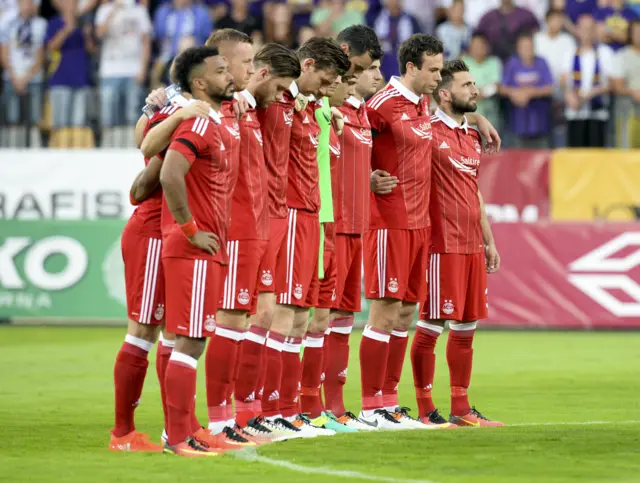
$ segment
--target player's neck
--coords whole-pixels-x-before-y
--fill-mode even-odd
[[[405,87],[410,91],[418,96],[422,95],[421,94],[416,92],[413,88],[411,82],[408,78],[407,76],[402,76],[400,77],[399,77],[401,84]]]
[[[440,109],[452,119],[456,121],[460,126],[463,124],[465,113],[460,113],[453,111],[453,109],[449,106],[440,106]]]
[[[195,98],[194,99],[202,101],[208,103],[214,111],[219,112],[221,108],[222,102],[221,100],[217,100],[209,97],[206,95],[202,93],[198,93],[193,96]]]

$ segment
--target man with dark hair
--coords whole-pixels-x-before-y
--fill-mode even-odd
[[[166,202],[163,206],[163,234],[162,261],[165,272],[172,275],[166,279],[167,330],[176,334],[176,343],[166,370],[166,386],[168,413],[167,441],[164,448],[164,452],[187,456],[204,456],[216,454],[214,449],[195,438],[191,418],[195,394],[197,361],[205,347],[206,337],[213,334],[218,300],[221,296],[228,260],[226,237],[230,193],[227,186],[229,162],[218,125],[222,122],[218,113],[224,101],[233,99],[233,84],[226,60],[212,47],[189,48],[177,58],[174,70],[176,79],[181,88],[195,99],[207,102],[211,108],[209,117],[193,119],[182,122],[174,134],[161,170],[160,178]]]
[[[482,141],[478,132],[470,127],[464,114],[476,111],[479,92],[466,64],[460,60],[445,63],[442,78],[433,95],[440,107],[431,119],[433,136],[432,176],[431,181],[433,189],[429,207],[432,225],[429,272],[429,292],[423,304],[411,352],[413,372],[420,419],[424,424],[444,428],[456,426],[503,426],[498,422],[490,421],[469,404],[467,393],[471,377],[473,352],[472,345],[477,321],[488,316],[486,273],[494,273],[499,269],[500,259],[485,211],[482,197],[477,184]],[[450,329],[446,352],[450,375],[451,395],[451,414],[449,423],[439,414],[433,403],[431,394],[435,369],[435,345],[448,320]]]
[[[383,429],[431,428],[412,418],[399,406],[397,392],[408,341],[408,329],[412,322],[417,304],[426,296],[426,274],[429,240],[428,235],[432,137],[427,95],[433,93],[441,78],[440,72],[443,66],[443,44],[431,35],[415,34],[401,45],[399,52],[401,77],[393,77],[385,88],[368,101],[367,106],[373,134],[372,179],[371,217],[369,230],[364,235],[366,297],[372,299],[368,325],[363,334],[360,350],[363,410],[359,418]],[[473,120],[482,125],[482,129],[499,146],[499,136],[482,116]],[[384,190],[379,189],[380,178],[391,180]]]
[[[325,333],[330,323],[332,304],[330,290],[329,297],[320,297],[320,305],[315,308],[303,344],[305,348],[303,362],[303,374],[301,404],[303,413],[310,413],[315,419],[311,423],[321,426],[326,426],[339,431],[347,430],[343,424],[336,423],[336,417],[330,412],[322,413],[320,390],[322,375]],[[328,97],[324,97],[315,114],[316,118],[321,130],[317,151],[318,159],[321,206],[319,214],[322,244],[320,254],[324,266],[334,267],[334,251],[325,249],[325,244],[329,247],[335,246],[332,239],[335,235],[332,224],[334,219],[331,166],[330,159],[330,135],[334,129],[338,135],[342,134],[342,114]],[[369,26],[355,25],[342,30],[337,38],[341,48],[348,54],[351,65],[349,70],[342,78],[343,84],[342,89],[347,91],[349,84],[355,84],[360,76],[374,61],[379,60],[382,54],[382,49],[375,33]],[[338,85],[334,85],[324,93],[332,97]],[[321,276],[324,283],[331,276],[324,272]]]
[[[298,51],[301,67],[301,76],[285,93],[284,100],[258,111],[263,132],[265,153],[269,175],[271,224],[269,246],[261,271],[261,294],[259,299],[257,324],[269,331],[266,349],[266,376],[262,401],[262,412],[269,420],[301,432],[305,437],[334,432],[314,427],[299,412],[299,387],[301,375],[300,345],[307,326],[309,308],[316,305],[318,285],[318,248],[320,244],[320,226],[319,222],[320,196],[318,178],[317,148],[320,129],[315,117],[316,97],[331,88],[350,67],[349,58],[334,39],[315,37],[304,43]],[[269,293],[275,289],[278,296],[277,307],[275,296]],[[295,100],[300,93],[306,98]]]

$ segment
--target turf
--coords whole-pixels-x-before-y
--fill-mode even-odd
[[[0,481],[67,482],[206,482],[249,481],[272,482],[366,481],[351,472],[348,477],[297,471],[273,465],[273,460],[316,468],[350,471],[392,482],[415,480],[444,483],[601,482],[640,482],[640,424],[627,422],[639,419],[637,375],[640,364],[640,333],[482,332],[477,336],[472,394],[474,404],[489,416],[511,424],[546,423],[550,424],[487,429],[461,429],[453,431],[358,434],[283,443],[260,448],[258,460],[248,461],[229,456],[197,461],[161,455],[113,454],[107,451],[108,432],[112,423],[112,363],[123,337],[122,329],[7,327],[0,329],[0,428]],[[151,364],[141,406],[137,410],[138,428],[158,438],[162,427],[157,379]],[[360,334],[354,333],[346,398],[352,411],[359,409],[357,350]],[[444,414],[448,412],[447,375],[443,339],[438,348],[438,367],[434,395]],[[407,361],[400,390],[402,402],[414,407],[410,365]],[[203,383],[199,385],[199,415],[205,420]],[[597,421],[618,422],[613,424],[567,425],[563,423]]]

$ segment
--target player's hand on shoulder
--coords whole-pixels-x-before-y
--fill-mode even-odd
[[[305,109],[309,101],[307,97],[302,94],[298,94],[295,100],[295,110],[299,112]]]
[[[242,118],[249,108],[249,104],[248,104],[247,100],[240,96],[239,96],[233,104],[234,113],[235,113],[237,120],[241,120]]]
[[[493,245],[486,245],[485,248],[486,270],[489,275],[498,271],[500,267],[500,256],[497,250],[497,248],[494,243]]]
[[[176,112],[176,114],[180,115],[183,120],[186,120],[196,118],[206,118],[209,116],[210,106],[209,104],[203,101],[195,101],[190,103],[185,107]]]
[[[501,147],[501,140],[500,136],[495,128],[487,119],[482,116],[478,116],[477,123],[477,128],[482,136],[486,141],[484,149],[484,153],[490,154],[499,152]]]
[[[344,118],[342,113],[335,107],[331,107],[332,119],[332,125],[337,135],[341,135],[343,131],[344,127]]]
[[[159,108],[164,107],[167,103],[167,96],[165,92],[164,88],[159,88],[154,90],[146,97],[145,102],[146,104],[155,106]]]
[[[391,193],[396,186],[397,186],[399,182],[398,178],[383,170],[376,170],[371,173],[370,178],[370,187],[372,192],[378,195],[383,195]]]
[[[194,236],[188,238],[191,244],[205,251],[213,256],[218,252],[220,247],[219,244],[220,241],[218,236],[216,234],[202,231],[198,231]]]

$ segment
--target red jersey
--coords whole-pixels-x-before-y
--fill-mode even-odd
[[[430,201],[430,212],[432,224],[431,239],[431,253],[457,253],[466,254],[482,252],[484,248],[481,225],[481,213],[478,192],[477,176],[480,168],[481,138],[477,131],[468,127],[466,120],[461,126],[441,110],[437,110],[432,118],[433,140],[432,193]]]
[[[255,99],[249,92],[245,91],[240,93],[247,101],[250,107],[239,122],[240,132],[239,164],[237,180],[233,193],[231,212],[231,222],[228,234],[228,238],[232,240],[267,240],[269,236],[268,183],[267,169],[265,164],[261,126],[258,120]]]
[[[217,254],[212,257],[204,251],[192,245],[184,235],[180,227],[173,218],[166,202],[163,205],[163,243],[162,256],[168,258],[209,259],[223,264],[227,263],[226,243],[227,239],[227,221],[229,217],[227,209],[232,194],[227,185],[229,177],[230,165],[226,148],[222,140],[220,118],[212,110],[209,119],[199,118],[187,120],[181,123],[174,133],[168,150],[176,150],[187,159],[191,166],[185,178],[187,197],[192,215],[200,230],[214,233],[220,238],[220,248]],[[172,220],[170,226],[167,220]]]
[[[222,123],[220,127],[220,131],[223,143],[226,149],[228,159],[230,164],[228,174],[227,188],[232,194],[237,182],[239,171],[240,143],[241,137],[239,123],[236,115],[233,109],[233,102],[224,102],[221,107],[220,111]],[[231,220],[231,205],[232,199],[230,196],[228,199],[229,204],[226,211],[230,216],[226,226],[230,226]]]
[[[272,218],[286,218],[288,213],[287,204],[287,189],[289,150],[295,103],[295,99],[299,91],[294,81],[287,92],[286,90],[281,101],[272,103],[266,108],[259,108],[257,112],[263,136],[265,161],[268,173],[269,201],[269,213]]]
[[[336,229],[336,233],[351,234],[363,234],[369,227],[370,171],[372,147],[371,127],[367,115],[365,104],[354,97],[350,97],[340,109],[344,119],[344,128],[340,140],[342,156],[338,158],[331,158],[333,199],[334,199],[334,217]]]
[[[370,228],[417,229],[429,227],[429,205],[431,162],[431,141],[432,137],[428,99],[418,96],[403,85],[398,77],[393,77],[385,88],[372,97],[367,103],[367,112],[373,133],[372,170],[378,169],[386,171],[399,179],[399,184],[390,194],[382,195],[370,194],[371,217]]]
[[[304,110],[295,111],[290,141],[287,195],[287,206],[291,208],[300,209],[313,213],[319,213],[320,207],[319,173],[317,152],[319,136],[321,131],[320,127],[315,117],[315,112],[318,107],[315,98],[311,97]]]

